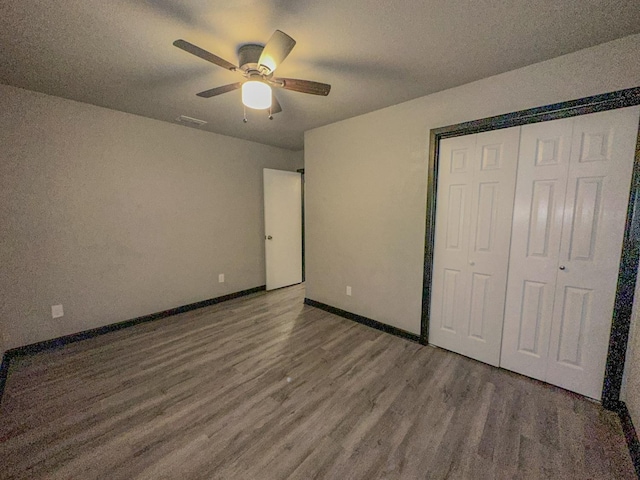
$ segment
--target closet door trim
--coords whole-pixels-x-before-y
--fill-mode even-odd
[[[424,264],[421,333],[420,338],[422,344],[428,344],[429,315],[431,300],[432,268],[434,255],[435,225],[439,145],[441,139],[587,114],[638,105],[640,104],[640,87],[627,89],[477,120],[430,130],[428,180],[426,215],[425,259]],[[631,185],[623,243],[623,248],[618,272],[617,285],[602,397],[603,406],[614,411],[618,408],[628,340],[638,264],[640,257],[640,126],[638,132]]]

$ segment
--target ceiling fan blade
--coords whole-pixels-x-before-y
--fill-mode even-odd
[[[276,114],[282,112],[282,108],[275,95],[273,93],[272,98],[271,114]]]
[[[258,61],[259,64],[268,68],[270,72],[273,72],[278,66],[289,54],[297,42],[288,35],[279,30],[276,30],[265,46]]]
[[[214,64],[226,69],[233,71],[237,70],[237,67],[229,62],[205,50],[182,39],[179,39],[175,41],[174,40],[173,45],[185,51],[201,58]]]
[[[282,83],[282,88],[293,91],[310,94],[326,96],[330,93],[331,85],[313,81],[285,78],[275,78],[274,81],[278,83]]]
[[[241,87],[242,82],[237,82],[237,83],[225,85],[201,92],[200,92],[195,95],[205,98],[209,98],[229,92],[237,89]]]

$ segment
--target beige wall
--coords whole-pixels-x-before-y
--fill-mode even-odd
[[[640,34],[629,37],[414,100],[362,116],[308,131],[305,136],[306,210],[306,275],[307,297],[415,333],[420,333],[429,129],[640,85]],[[345,296],[346,285],[352,286],[352,297]],[[632,368],[640,368],[636,362]]]
[[[4,347],[11,348],[131,318],[265,284],[262,196],[262,171],[263,167],[292,170],[302,167],[302,152],[293,152],[1,85],[0,90],[0,331]],[[63,303],[65,317],[51,320],[50,305]],[[226,283],[218,283],[218,273],[225,273]]]

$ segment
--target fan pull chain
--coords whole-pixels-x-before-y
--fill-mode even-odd
[[[269,120],[273,120],[272,109],[271,105],[269,108],[269,113],[268,118]]]
[[[243,123],[247,123],[248,121],[246,117],[246,108],[243,104]]]

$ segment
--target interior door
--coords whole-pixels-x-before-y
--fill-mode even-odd
[[[522,127],[522,139],[513,229],[513,240],[505,318],[501,366],[597,399],[601,397],[630,185],[640,106]]]
[[[302,182],[301,173],[268,169],[263,169],[264,193],[265,247],[266,277],[266,289],[270,290],[302,282]]]
[[[446,139],[440,143],[439,167],[431,310],[430,317],[429,342],[436,345],[493,365],[499,364],[505,294],[518,147],[519,127]]]
[[[635,107],[575,117],[561,244],[546,381],[596,399],[601,397],[622,246],[633,165],[640,107]]]
[[[521,133],[512,232],[512,238],[500,366],[543,381],[546,377],[547,361],[555,292],[564,210],[565,196],[571,149],[574,118],[570,118],[522,126]]]

